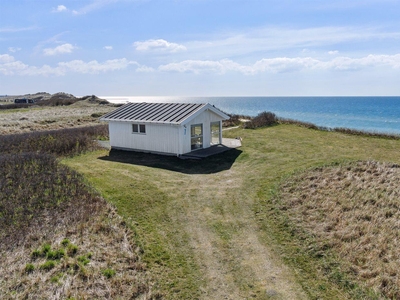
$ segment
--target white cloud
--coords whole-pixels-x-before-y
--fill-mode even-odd
[[[44,55],[50,56],[60,54],[70,53],[77,48],[68,43],[61,45],[54,48],[47,48],[43,50]]]
[[[329,51],[328,54],[331,55],[336,55],[340,52],[336,50],[332,51]]]
[[[39,75],[46,76],[54,75],[59,76],[65,75],[68,73],[96,74],[126,69],[131,65],[139,67],[140,65],[136,62],[127,60],[126,58],[109,60],[103,62],[99,62],[95,60],[87,62],[80,60],[74,60],[67,62],[60,62],[54,68],[48,65],[44,65],[41,67],[31,66],[27,65],[20,61],[16,61],[14,57],[7,54],[0,55],[0,74],[7,75],[24,75],[35,76]]]
[[[250,68],[252,72],[249,74],[254,74],[264,72],[278,73],[299,71],[303,69],[312,69],[316,68],[320,62],[319,60],[308,57],[298,57],[294,58],[280,57],[278,58],[266,59],[262,59],[258,61]]]
[[[134,42],[133,46],[134,46],[137,51],[158,51],[173,52],[171,53],[187,50],[185,46],[178,44],[169,42],[163,39],[151,39],[144,41],[140,41]]]
[[[108,50],[113,50],[113,47],[111,46],[104,46],[103,49]]]
[[[47,65],[45,65],[39,68],[33,66],[29,66],[20,61],[16,61],[14,57],[7,54],[3,55],[0,55],[0,74],[7,75],[50,75],[52,74],[57,75],[61,75],[60,71],[55,68],[52,68]]]
[[[6,54],[0,54],[0,63],[2,64],[9,63],[14,61],[14,57],[10,55]]]
[[[248,67],[239,64],[232,61],[232,60],[225,59],[220,61],[202,60],[187,60],[177,63],[172,63],[165,65],[161,65],[158,69],[161,71],[184,72],[191,72],[197,74],[206,72],[207,73],[214,73],[223,74],[229,71],[239,71],[243,73],[247,73]]]
[[[17,47],[10,47],[9,46],[8,51],[14,53],[19,51],[22,50],[21,48]]]
[[[55,8],[53,8],[52,12],[59,12],[68,11],[67,7],[63,5],[59,5]]]
[[[140,64],[135,61],[131,61],[125,58],[109,60],[102,62],[95,60],[87,62],[80,60],[74,60],[66,62],[61,62],[54,66],[44,65],[40,67],[32,66],[27,65],[8,54],[4,54],[0,55],[0,74],[7,75],[37,75],[48,76],[52,75],[61,76],[69,73],[92,74],[96,74],[124,70],[133,65],[136,72],[172,72],[200,74],[204,73],[225,74],[229,72],[236,72],[245,75],[256,75],[262,73],[269,73],[298,72],[305,71],[309,72],[316,71],[355,71],[368,69],[389,68],[396,70],[400,70],[400,53],[393,55],[370,55],[358,58],[344,57],[336,57],[327,60],[323,60],[310,57],[286,57],[264,58],[253,63],[245,65],[229,59],[215,60],[185,60],[180,62],[161,65],[156,69]]]
[[[156,71],[155,70],[154,68],[142,65],[140,66],[136,69],[136,72],[148,73]]]
[[[369,55],[365,57],[354,59],[347,57],[338,57],[330,61],[325,63],[326,68],[338,70],[357,70],[365,68],[380,67],[384,66],[393,68],[394,69],[400,69],[400,53],[395,55]]]
[[[382,27],[357,27],[351,26],[336,27],[333,26],[329,27],[299,28],[277,27],[262,27],[249,29],[245,31],[222,33],[200,40],[202,39],[184,42],[191,55],[197,55],[197,57],[223,57],[244,56],[248,57],[254,53],[256,54],[269,51],[281,51],[294,50],[297,52],[303,49],[310,52],[306,54],[313,56],[312,52],[318,50],[318,48],[335,47],[339,44],[350,42],[369,42],[376,41],[377,49],[392,40],[397,41],[400,37],[400,31],[394,31],[386,29]]]
[[[334,70],[338,71],[357,70],[368,68],[387,67],[395,69],[400,69],[400,54],[394,55],[370,55],[361,58],[339,57],[325,61],[310,57],[298,57],[290,58],[286,57],[266,58],[257,61],[253,64],[247,65],[243,65],[227,59],[217,61],[207,60],[186,60],[181,62],[162,65],[158,68],[159,71],[168,72],[188,72],[196,74],[203,73],[212,73],[223,74],[229,71],[239,72],[245,75],[253,75],[266,72],[271,73],[298,72],[304,70]]]
[[[65,72],[69,71],[86,74],[87,73],[94,74],[124,69],[131,65],[138,65],[138,63],[133,61],[129,61],[125,58],[121,58],[123,59],[118,59],[108,60],[102,63],[95,60],[89,62],[85,62],[81,60],[76,60],[65,62],[58,63],[58,68],[62,69]]]

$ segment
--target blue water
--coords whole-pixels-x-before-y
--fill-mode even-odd
[[[239,114],[251,116],[255,116],[261,112],[268,111],[275,113],[279,117],[313,123],[318,126],[330,128],[341,127],[372,132],[400,134],[400,97],[394,97],[101,97],[114,102],[177,102],[200,103],[209,103],[214,105],[221,110],[230,114]]]

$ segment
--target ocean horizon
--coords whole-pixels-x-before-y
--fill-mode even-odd
[[[100,96],[112,103],[143,102],[150,102],[205,103],[209,103],[228,114],[236,114],[250,116],[255,116],[264,111],[272,112],[281,118],[285,118],[304,122],[308,122],[320,127],[333,128],[346,128],[377,133],[400,134],[400,96],[341,96],[283,97],[245,97],[185,97],[163,96]]]

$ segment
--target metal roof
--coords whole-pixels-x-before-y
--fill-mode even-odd
[[[103,121],[124,121],[150,123],[165,123],[180,124],[199,111],[203,109],[207,106],[212,108],[215,112],[220,113],[224,119],[226,115],[209,104],[183,103],[128,103],[124,105],[100,118]]]

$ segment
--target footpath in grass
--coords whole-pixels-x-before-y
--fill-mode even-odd
[[[278,182],[294,172],[311,167],[352,160],[370,160],[400,162],[399,141],[345,135],[340,133],[325,132],[306,129],[290,125],[281,125],[257,130],[233,130],[223,134],[227,137],[242,136],[243,148],[200,161],[183,161],[173,157],[161,157],[148,154],[95,152],[64,160],[66,164],[83,173],[103,196],[117,207],[118,211],[133,228],[136,241],[142,249],[141,257],[158,280],[157,287],[167,299],[210,298],[230,299],[249,298],[265,299],[350,298],[340,287],[330,283],[326,278],[315,275],[316,267],[299,264],[302,257],[293,257],[290,243],[280,244],[279,235],[282,229],[274,224],[273,216],[269,213],[271,194]],[[282,261],[291,267],[286,267]]]

